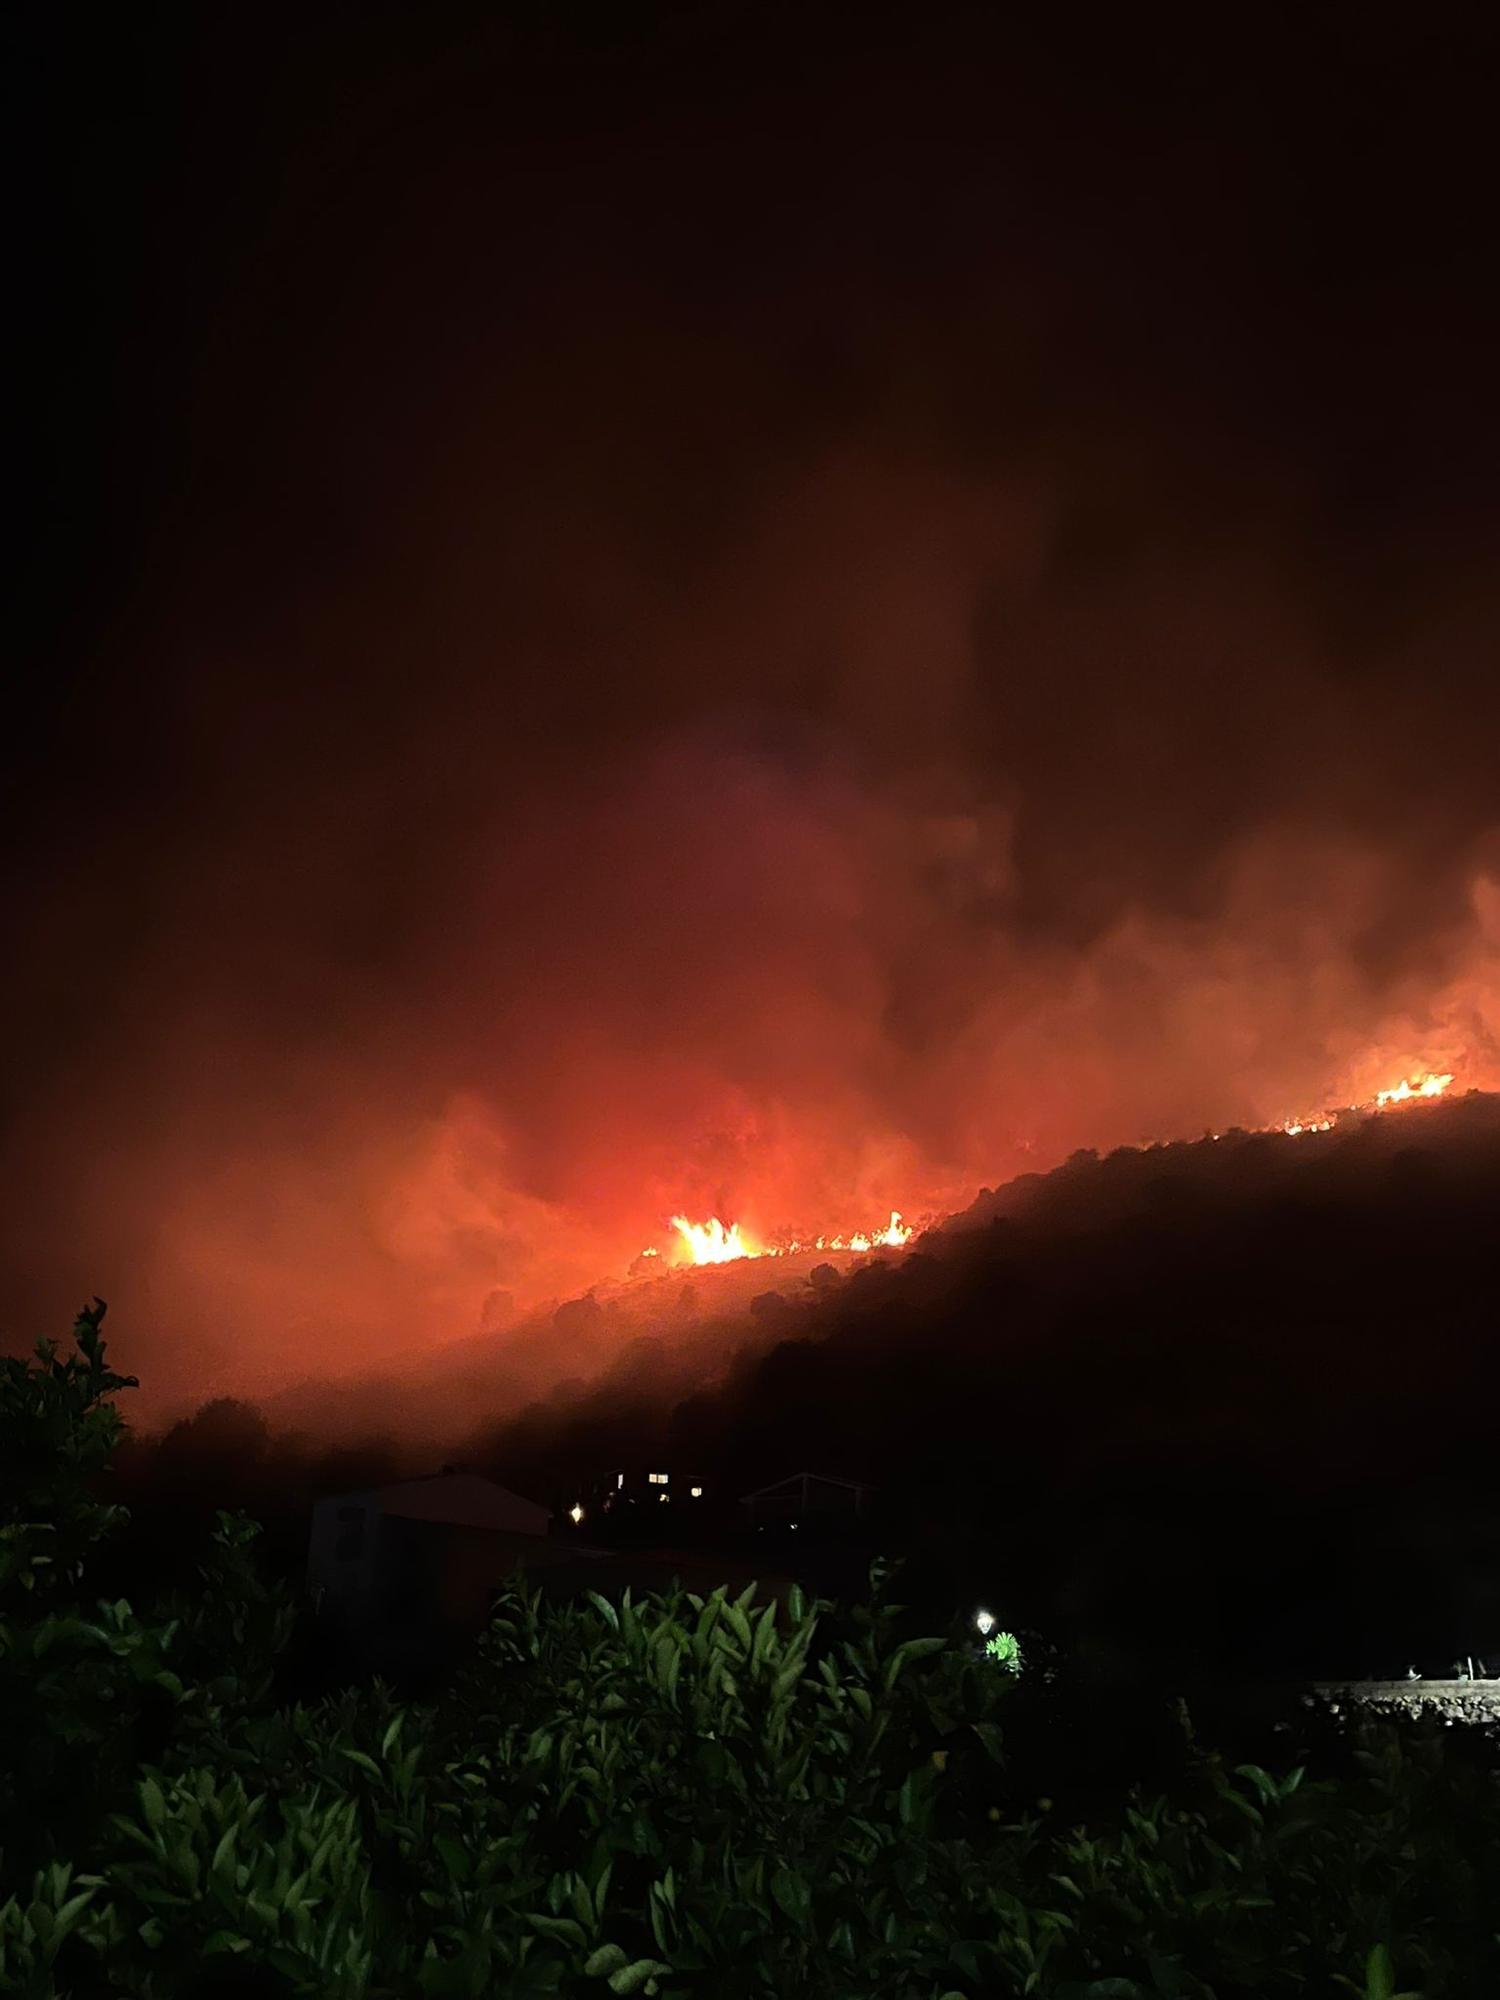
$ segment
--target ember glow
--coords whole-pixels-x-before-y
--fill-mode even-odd
[[[670,1222],[688,1253],[676,1261],[700,1265],[719,1264],[743,1258],[786,1256],[817,1251],[867,1253],[879,1247],[904,1248],[916,1231],[902,1221],[901,1211],[891,1210],[888,1223],[882,1229],[857,1232],[850,1235],[819,1236],[809,1240],[794,1238],[778,1243],[760,1244],[746,1237],[739,1222],[726,1226],[717,1216],[697,1225],[681,1215],[674,1215]],[[658,1255],[653,1248],[642,1254]]]

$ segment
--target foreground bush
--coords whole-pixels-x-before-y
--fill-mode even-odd
[[[1044,1800],[1023,1811],[1009,1794],[999,1724],[1012,1677],[944,1638],[906,1639],[878,1571],[869,1603],[846,1613],[795,1596],[783,1612],[719,1593],[548,1609],[523,1588],[505,1594],[467,1669],[438,1700],[401,1708],[381,1685],[310,1706],[274,1707],[271,1676],[292,1612],[255,1578],[250,1525],[222,1516],[198,1600],[152,1608],[87,1604],[89,1550],[123,1523],[94,1493],[120,1428],[95,1308],[77,1322],[77,1358],[6,1363],[0,1412],[0,1722],[9,1786],[0,1805],[0,1992],[37,1996],[266,1994],[348,1996],[646,1995],[906,2000],[1032,1994],[1055,2000],[1359,1994],[1492,1995],[1500,1990],[1500,1812],[1493,1778],[1439,1733],[1372,1726],[1357,1744],[1352,1776],[1309,1778],[1195,1756],[1178,1796],[1131,1798],[1107,1829],[1052,1828]]]

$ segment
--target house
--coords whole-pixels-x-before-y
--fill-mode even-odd
[[[677,1505],[695,1507],[706,1499],[708,1490],[703,1474],[690,1468],[672,1467],[654,1460],[646,1464],[613,1469],[582,1483],[577,1502],[582,1511],[580,1517],[612,1513],[623,1508],[652,1510]]]
[[[578,1552],[578,1546],[550,1536],[551,1511],[479,1475],[449,1468],[437,1475],[324,1498],[313,1509],[307,1570],[307,1584],[325,1621],[342,1629],[362,1653],[394,1661],[439,1654],[449,1640],[482,1624],[492,1589],[522,1566],[530,1570]]]
[[[832,1527],[865,1519],[876,1490],[865,1483],[803,1470],[741,1497],[740,1506],[751,1527],[803,1528],[807,1526]]]

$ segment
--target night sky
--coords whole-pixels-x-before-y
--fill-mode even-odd
[[[14,318],[30,340],[11,387],[21,426],[3,802],[4,1066],[0,1076],[0,1331],[22,1349],[98,1292],[150,1410],[465,1339],[623,1271],[677,1211],[804,1235],[940,1215],[1073,1151],[1280,1121],[1432,1069],[1500,1088],[1500,289],[1495,282],[1494,35],[1457,15],[1363,8],[1117,11],[688,6],[456,8],[122,9],[106,20],[33,6],[19,32]]]

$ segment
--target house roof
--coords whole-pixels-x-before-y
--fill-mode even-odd
[[[545,1534],[552,1511],[476,1474],[451,1471],[428,1478],[399,1482],[376,1489],[375,1498],[383,1514],[397,1517],[535,1535]]]
[[[789,1493],[800,1490],[804,1481],[814,1484],[834,1487],[859,1494],[868,1494],[875,1490],[872,1485],[832,1475],[807,1471],[795,1473],[740,1497],[745,1501],[771,1497],[784,1492]]]

